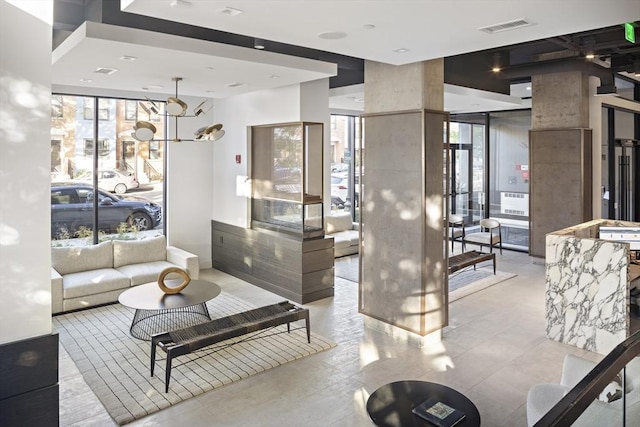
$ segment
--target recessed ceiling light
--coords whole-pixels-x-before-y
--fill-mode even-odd
[[[393,50],[394,53],[404,53],[409,52],[409,49],[405,48],[398,48]]]
[[[82,78],[79,80],[84,83],[91,83],[93,80],[92,79]]]
[[[206,93],[215,93],[215,91],[213,90],[206,90]]]
[[[165,87],[161,85],[160,85],[150,85],[146,88],[151,89],[161,89]]]
[[[243,11],[241,10],[229,7],[226,7],[219,9],[215,12],[226,15],[231,16],[236,16],[243,13]]]
[[[133,56],[123,55],[125,56],[120,57],[121,60],[130,61],[134,61],[138,58]]]
[[[147,87],[141,87],[141,90],[143,91],[147,91],[150,89]]]
[[[317,37],[322,38],[320,39],[332,40],[341,39],[347,37],[347,33],[339,31],[334,31],[336,32],[323,32],[318,34]]]
[[[192,3],[186,0],[172,0],[170,4],[171,7],[187,7],[192,5]]]
[[[363,29],[372,30],[370,29],[375,29],[375,25],[371,24],[365,24],[361,27],[363,27]]]
[[[278,79],[281,77],[278,75],[272,75],[268,77],[271,79]]]
[[[356,98],[355,97],[354,102],[359,103],[364,103],[364,98]]]
[[[92,72],[95,73],[109,75],[110,75],[118,71],[118,69],[102,67],[98,67]]]
[[[241,87],[246,86],[246,83],[232,83],[227,85],[226,86],[226,87],[233,88]]]
[[[527,91],[531,91],[531,86],[527,86],[526,89]]]

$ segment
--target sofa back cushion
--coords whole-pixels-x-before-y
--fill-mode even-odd
[[[353,226],[352,222],[352,218],[350,213],[340,213],[342,214],[329,215],[325,217],[325,232],[329,234],[347,230],[351,230]]]
[[[126,265],[157,261],[162,261],[166,260],[166,240],[164,235],[142,240],[127,241],[113,240],[113,266],[116,268]]]
[[[108,241],[95,245],[86,246],[52,247],[52,266],[60,275],[105,268],[113,268],[113,259],[112,242]]]

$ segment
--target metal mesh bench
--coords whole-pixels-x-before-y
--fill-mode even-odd
[[[250,310],[185,328],[153,335],[151,342],[151,377],[154,373],[157,346],[166,353],[165,386],[165,392],[168,392],[173,358],[187,354],[226,340],[287,323],[287,331],[290,332],[290,323],[299,320],[305,320],[306,324],[307,339],[310,344],[310,337],[309,314],[308,309],[296,306],[287,301]]]

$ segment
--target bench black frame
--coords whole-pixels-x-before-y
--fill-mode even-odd
[[[154,334],[151,339],[151,364],[150,369],[152,378],[154,374],[157,346],[166,353],[165,384],[165,393],[168,392],[172,366],[172,360],[176,357],[194,352],[208,346],[233,338],[281,325],[286,323],[288,332],[290,333],[290,323],[296,321],[304,319],[306,323],[307,341],[311,343],[310,336],[309,310],[295,305],[287,301],[235,314],[178,330]]]

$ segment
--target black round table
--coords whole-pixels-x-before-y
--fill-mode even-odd
[[[133,337],[143,340],[151,340],[152,335],[158,333],[186,327],[211,320],[206,303],[220,294],[221,288],[216,284],[202,280],[193,279],[180,293],[167,295],[159,287],[157,282],[152,282],[133,287],[120,294],[119,301],[122,305],[135,309],[135,313],[130,328],[130,332]],[[180,284],[182,279],[165,280],[165,284],[169,287],[175,287]]]
[[[479,427],[481,423],[478,409],[466,396],[451,388],[440,384],[422,381],[407,380],[390,383],[378,388],[369,398],[366,406],[369,416],[377,426],[401,427],[414,426],[434,426],[432,424],[412,413],[412,409],[429,399],[434,398],[448,405],[465,413],[465,417],[455,426],[466,427]]]

